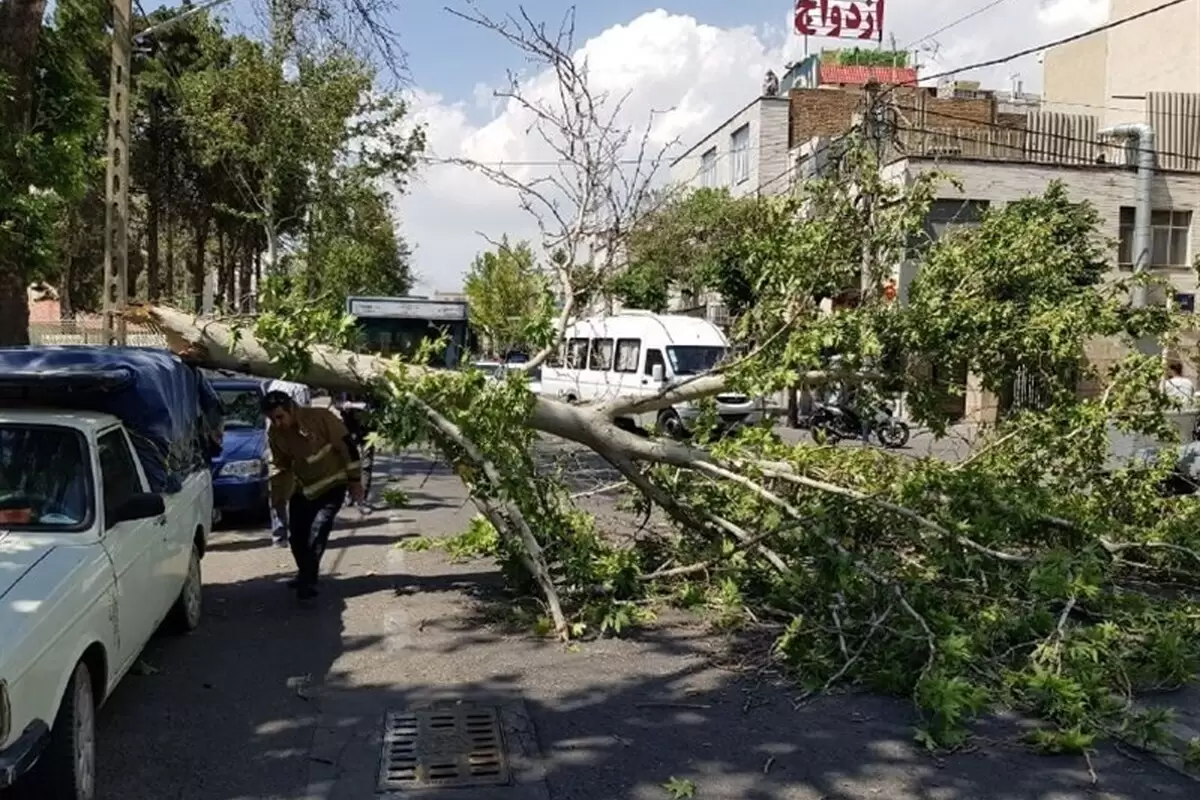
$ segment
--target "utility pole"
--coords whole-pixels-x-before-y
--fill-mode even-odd
[[[132,0],[111,0],[113,23],[107,144],[106,199],[104,247],[104,272],[102,302],[102,337],[105,345],[125,345],[127,341],[127,324],[124,316],[128,303],[129,157],[132,94],[131,89],[132,23]],[[145,30],[135,38],[140,41],[163,28],[222,4],[229,0],[211,0],[206,3],[177,15],[171,19]]]
[[[126,345],[127,329],[124,313],[128,300],[128,216],[129,204],[130,76],[132,44],[132,0],[112,0],[113,24],[107,147],[105,234],[102,331],[105,345]]]
[[[865,85],[866,105],[862,120],[864,134],[871,142],[874,154],[873,170],[877,173],[882,169],[885,144],[887,122],[884,105],[880,97],[880,84],[872,79]],[[869,187],[863,193],[862,201],[865,215],[860,287],[860,302],[865,302],[873,297],[878,289],[875,276],[877,255],[874,245],[875,229],[875,209],[876,199],[873,188]]]

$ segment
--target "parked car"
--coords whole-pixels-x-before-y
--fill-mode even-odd
[[[523,358],[502,362],[491,360],[482,360],[473,362],[471,367],[482,372],[491,379],[499,381],[505,380],[512,370],[512,366],[524,363],[528,360]],[[534,394],[540,394],[542,389],[542,369],[540,366],[530,370],[523,370],[528,382],[530,391]]]
[[[268,477],[269,468],[265,418],[261,410],[261,400],[266,391],[266,383],[258,378],[222,376],[211,379],[211,383],[221,402],[224,430],[222,451],[214,458],[212,467],[215,511],[217,519],[230,515],[244,514],[259,522],[269,514]]]
[[[95,797],[96,711],[136,660],[147,641],[163,621],[184,632],[200,625],[202,609],[201,565],[212,518],[212,484],[207,454],[216,397],[204,377],[164,350],[77,347],[0,349],[0,582],[0,792],[13,785],[39,800],[91,800]]]

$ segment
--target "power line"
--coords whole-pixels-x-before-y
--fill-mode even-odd
[[[993,0],[987,4],[952,21],[912,42],[904,47],[905,50],[909,50],[915,45],[919,44],[959,25],[999,5],[1008,0]]]
[[[1028,55],[1083,39],[1098,33],[1104,32],[1184,3],[1192,0],[1169,0],[1157,6],[1089,29],[1077,34],[1018,51],[1008,55],[979,62],[923,77],[922,80],[931,80],[954,75],[964,72],[1003,64]],[[914,85],[914,82],[905,81],[888,88],[903,85]]]

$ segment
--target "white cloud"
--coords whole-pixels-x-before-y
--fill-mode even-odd
[[[588,60],[591,88],[616,98],[628,94],[622,113],[626,123],[642,126],[654,109],[672,109],[656,119],[653,138],[662,143],[677,137],[686,145],[701,137],[754,97],[768,68],[781,74],[784,62],[802,57],[804,42],[787,32],[790,20],[773,27],[721,29],[688,16],[671,14],[659,9],[607,29],[584,43],[579,53]],[[470,261],[487,243],[479,234],[537,239],[534,221],[518,208],[514,193],[491,184],[485,176],[453,165],[423,166],[408,195],[399,202],[403,232],[415,249],[415,264],[423,289],[457,290]],[[922,42],[926,75],[1008,53],[1092,26],[1104,18],[1105,0],[1011,0]],[[528,132],[529,117],[512,103],[495,102],[482,83],[467,97],[455,100],[417,91],[412,99],[415,117],[427,124],[430,153],[441,158],[455,157],[485,162],[551,161],[553,154],[537,135]],[[916,45],[920,38],[968,13],[960,0],[891,0],[887,27],[901,47]],[[1027,91],[1041,87],[1041,70],[1032,57],[998,67],[965,73],[962,77],[1005,89],[1012,74],[1019,72]],[[531,75],[526,90],[536,94],[554,89],[551,75]],[[529,178],[550,171],[552,167],[530,166],[516,168]],[[834,40],[812,39],[810,50],[840,45]],[[514,51],[511,63],[520,65],[522,56]],[[488,121],[474,125],[481,112]]]

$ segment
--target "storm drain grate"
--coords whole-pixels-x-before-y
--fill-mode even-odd
[[[473,787],[503,785],[510,781],[510,770],[505,751],[499,716],[495,707],[462,704],[454,707],[391,712],[386,715],[379,787],[380,791],[410,790],[426,787]]]

